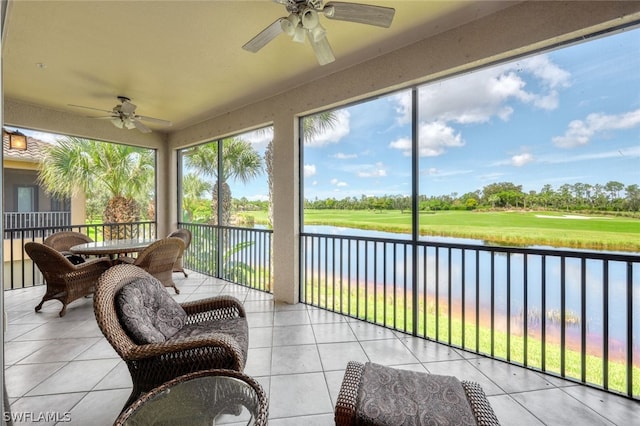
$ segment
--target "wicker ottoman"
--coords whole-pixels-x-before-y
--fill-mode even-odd
[[[474,382],[461,381],[452,376],[435,375],[387,367],[372,363],[363,364],[351,360],[347,367],[335,406],[335,424],[339,426],[348,425],[396,426],[401,425],[500,425],[480,385]]]

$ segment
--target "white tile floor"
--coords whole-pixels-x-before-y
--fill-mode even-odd
[[[625,425],[640,424],[640,403],[621,397],[399,333],[301,304],[293,305],[274,303],[271,295],[200,275],[192,272],[187,280],[177,273],[174,278],[182,294],[174,296],[179,302],[220,294],[232,294],[244,302],[250,329],[248,361],[245,372],[258,380],[269,396],[270,425],[332,425],[334,404],[348,360],[370,361],[402,368],[451,375],[480,382],[502,425],[583,425],[610,424]],[[94,320],[91,297],[71,303],[64,318],[57,316],[61,306],[57,301],[48,301],[39,314],[33,310],[43,294],[44,287],[5,291],[5,305],[9,318],[9,327],[5,337],[5,379],[13,413],[70,413],[70,421],[33,423],[38,425],[61,424],[101,426],[112,424],[129,395],[131,384],[127,368],[103,337]]]

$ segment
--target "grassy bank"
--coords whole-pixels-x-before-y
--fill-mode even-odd
[[[532,245],[618,251],[640,252],[640,219],[614,216],[593,216],[570,214],[561,212],[501,211],[443,211],[420,213],[420,234],[424,236],[437,236],[478,239],[492,244],[525,246]],[[411,233],[411,214],[397,210],[370,211],[356,210],[308,210],[304,212],[305,225],[323,225],[402,233]],[[267,220],[266,212],[251,212],[257,223],[266,224]]]
[[[509,360],[515,363],[542,370],[544,358],[544,371],[560,375],[562,347],[548,338],[543,347],[540,337],[519,335],[512,330],[510,337],[499,327],[492,328],[481,324],[476,326],[474,318],[467,318],[464,324],[460,315],[454,313],[449,317],[447,308],[441,305],[437,313],[433,301],[425,307],[421,301],[418,307],[418,317],[417,332],[419,336],[484,354],[492,354],[494,358]],[[365,293],[364,289],[357,290],[344,288],[340,292],[338,284],[335,293],[332,285],[327,286],[315,276],[305,287],[306,302],[388,327],[410,332],[413,328],[413,310],[411,301],[389,295]],[[627,391],[627,371],[625,361],[610,359],[607,366],[608,372],[607,381],[610,389],[623,393]],[[599,356],[586,353],[584,372],[586,382],[603,386],[603,359]],[[564,352],[564,371],[566,377],[581,380],[583,370],[582,365],[582,356],[579,350],[567,348]],[[640,395],[640,368],[632,367],[633,395]]]

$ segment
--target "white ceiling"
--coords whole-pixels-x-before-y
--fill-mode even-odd
[[[179,130],[207,119],[274,95],[494,12],[514,4],[506,1],[360,1],[397,9],[390,29],[321,18],[337,60],[329,65],[319,66],[309,44],[294,43],[283,33],[255,55],[240,48],[251,38],[278,18],[288,15],[284,6],[269,0],[255,1],[125,1],[13,1],[9,3],[2,48],[4,98],[86,116],[99,116],[103,113],[68,106],[74,104],[109,110],[117,104],[117,95],[128,96],[138,107],[137,114],[173,121],[171,129],[147,124],[156,131],[167,132]]]

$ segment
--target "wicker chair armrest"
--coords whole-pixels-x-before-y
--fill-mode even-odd
[[[364,364],[354,361],[349,361],[345,373],[339,393],[337,398],[334,418],[336,426],[351,426],[356,424],[356,412],[358,391],[362,374],[364,368]]]
[[[478,426],[499,426],[500,424],[482,388],[478,383],[470,381],[462,380],[461,383],[473,412]]]
[[[72,285],[75,283],[89,281],[93,283],[97,283],[98,279],[105,271],[111,267],[111,261],[107,258],[100,258],[96,259],[93,259],[87,262],[82,263],[78,265],[74,265],[72,270],[65,273],[62,277],[67,284]]]
[[[127,360],[142,360],[148,358],[163,356],[168,356],[168,354],[178,354],[176,353],[191,351],[195,349],[209,347],[221,347],[227,350],[238,363],[236,370],[243,371],[245,360],[240,346],[234,338],[226,334],[220,333],[213,333],[206,338],[189,338],[172,341],[172,339],[162,343],[140,345],[134,346],[122,356]]]
[[[107,257],[96,257],[98,258],[93,258],[89,259],[84,262],[77,265],[76,264],[76,269],[80,269],[85,268],[92,267],[93,265],[100,264],[107,267],[111,267],[113,265],[112,264],[111,260]]]
[[[195,322],[206,320],[242,317],[246,317],[246,313],[243,304],[236,298],[232,296],[217,296],[209,298],[183,303],[181,305],[187,314],[194,317]],[[187,321],[192,322],[191,319]]]

